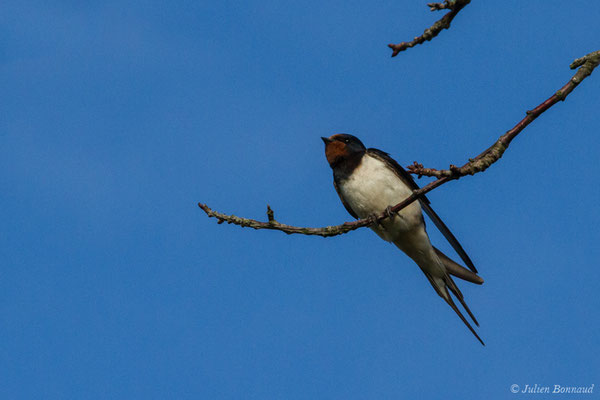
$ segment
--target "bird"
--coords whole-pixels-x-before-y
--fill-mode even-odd
[[[381,238],[394,244],[417,264],[437,293],[454,311],[480,343],[486,345],[456,305],[450,293],[454,294],[477,327],[479,323],[467,305],[461,292],[451,276],[480,285],[483,281],[473,263],[459,242],[450,230],[432,208],[428,199],[423,196],[397,212],[392,212],[392,207],[407,198],[419,187],[408,172],[386,152],[372,148],[367,149],[357,137],[344,133],[321,138],[325,144],[325,156],[333,171],[334,187],[347,211],[355,218],[372,218],[386,211],[389,217],[372,224],[371,229]],[[468,268],[464,267],[451,259],[431,244],[422,211],[424,211],[449,242]]]

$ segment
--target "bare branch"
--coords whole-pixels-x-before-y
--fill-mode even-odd
[[[499,138],[494,144],[473,159],[469,159],[469,162],[459,168],[451,164],[448,170],[440,170],[429,168],[424,168],[422,164],[415,162],[407,167],[408,171],[421,177],[421,176],[442,177],[449,177],[456,179],[466,175],[472,175],[485,170],[494,163],[500,159],[512,141],[523,129],[556,103],[564,100],[574,89],[578,85],[600,64],[600,51],[596,51],[576,60],[570,65],[571,70],[580,67],[573,77],[560,89],[545,101],[532,110],[527,111],[525,117],[516,125]]]
[[[219,224],[225,222],[243,227],[250,227],[254,229],[262,229],[277,230],[289,234],[295,234],[312,235],[326,237],[341,235],[365,226],[369,226],[374,223],[378,223],[389,216],[386,210],[378,215],[350,222],[346,222],[340,225],[323,227],[321,228],[297,227],[279,223],[274,219],[272,209],[267,205],[268,222],[262,222],[257,220],[245,218],[224,214],[213,210],[205,204],[198,203],[198,206],[206,213],[208,217],[216,218]],[[441,178],[415,191],[408,197],[400,203],[391,208],[391,212],[397,212],[404,208],[426,193],[452,179],[448,178]]]
[[[580,68],[568,83],[547,100],[533,110],[527,112],[527,116],[512,129],[503,135],[489,148],[460,168],[452,165],[449,170],[438,170],[425,168],[416,162],[407,168],[414,174],[432,176],[439,178],[414,192],[400,203],[391,208],[391,213],[398,212],[425,194],[446,183],[466,175],[471,175],[483,171],[500,158],[511,142],[526,126],[557,102],[562,100],[600,64],[600,51],[596,51],[574,61],[571,65],[571,69]],[[297,227],[279,223],[275,220],[273,210],[267,205],[268,222],[264,222],[225,214],[210,209],[206,204],[198,203],[199,207],[210,217],[216,218],[219,224],[225,222],[244,227],[250,227],[254,229],[264,229],[277,230],[290,234],[315,235],[325,237],[341,235],[362,227],[378,223],[389,216],[387,210],[376,216],[345,223],[338,225],[319,228]]]
[[[436,11],[445,9],[449,9],[451,10],[454,6],[454,1],[445,0],[443,3],[428,3],[427,6],[430,7],[431,12],[432,11]]]
[[[451,10],[439,20],[434,23],[431,27],[427,28],[421,36],[415,37],[411,42],[402,42],[398,44],[389,44],[388,46],[393,50],[392,57],[395,57],[398,53],[414,46],[431,40],[439,34],[444,29],[448,29],[453,19],[471,0],[445,0],[444,3],[431,3],[427,4],[430,8],[431,11],[447,9]]]
[[[335,226],[330,226],[319,228],[297,227],[279,223],[274,218],[273,210],[267,205],[267,212],[268,222],[263,222],[252,219],[244,218],[233,215],[227,215],[213,210],[205,204],[198,203],[198,206],[206,213],[208,217],[212,217],[217,219],[219,224],[225,222],[243,227],[250,227],[254,229],[263,229],[278,230],[290,234],[294,234],[315,235],[325,237],[340,235],[370,224],[374,222],[374,219],[359,220],[352,222],[347,222],[343,224]]]

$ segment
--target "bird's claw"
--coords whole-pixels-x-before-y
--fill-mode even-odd
[[[374,224],[379,225],[378,216],[377,214],[373,213],[368,216],[367,219],[369,221],[369,225],[373,225]]]
[[[386,206],[385,212],[386,216],[391,220],[396,216],[397,216],[397,213],[392,210],[393,207],[392,206],[388,206],[387,208]]]

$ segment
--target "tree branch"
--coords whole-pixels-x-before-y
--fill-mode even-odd
[[[484,171],[490,166],[501,158],[513,139],[527,126],[536,119],[543,113],[559,101],[564,101],[567,96],[600,64],[600,50],[591,53],[581,58],[575,60],[570,66],[571,69],[579,68],[573,77],[560,89],[545,101],[532,110],[527,111],[525,117],[510,130],[503,135],[491,146],[476,157],[461,167],[450,165],[449,169],[441,170],[429,168],[424,168],[422,164],[415,162],[411,165],[407,166],[408,171],[421,177],[421,176],[442,177],[450,177],[454,179]]]
[[[526,126],[557,102],[562,101],[600,64],[600,51],[596,51],[576,60],[571,64],[570,69],[580,68],[575,75],[556,93],[533,110],[527,112],[527,116],[514,127],[503,135],[489,148],[460,168],[451,165],[449,170],[438,170],[425,168],[420,164],[415,163],[408,167],[411,173],[421,175],[433,176],[439,178],[414,192],[400,203],[391,208],[392,213],[399,211],[430,191],[448,182],[466,175],[471,175],[483,171],[500,158],[511,142]],[[276,230],[291,234],[315,235],[325,237],[341,235],[362,227],[378,223],[388,217],[388,212],[384,211],[379,215],[344,223],[340,225],[319,228],[297,227],[279,223],[275,220],[273,210],[267,205],[267,213],[268,221],[264,222],[225,214],[210,209],[206,204],[198,203],[199,207],[210,217],[217,219],[219,224],[224,222],[254,229],[265,229]]]
[[[414,46],[431,40],[439,34],[444,29],[448,29],[453,19],[471,0],[446,0],[442,3],[427,3],[431,11],[448,9],[451,10],[439,20],[434,23],[431,27],[427,28],[421,36],[415,37],[411,42],[402,42],[398,44],[389,44],[388,46],[393,50],[392,57],[395,57],[398,53]]]
[[[213,210],[205,204],[198,203],[198,206],[206,213],[208,217],[217,218],[219,224],[225,222],[243,227],[250,227],[254,229],[263,229],[278,230],[288,234],[294,234],[315,235],[324,237],[328,237],[340,235],[370,224],[374,222],[374,219],[367,219],[348,222],[335,226],[329,226],[320,228],[298,227],[288,225],[277,222],[274,218],[273,210],[267,204],[267,212],[268,222],[263,222],[252,219],[244,218],[233,215],[227,215]]]
[[[326,237],[330,237],[344,234],[362,227],[371,225],[379,222],[388,217],[387,210],[378,215],[350,222],[346,222],[340,225],[317,228],[303,227],[297,227],[279,223],[274,218],[272,209],[267,204],[267,210],[268,222],[262,222],[257,220],[224,214],[213,210],[203,203],[198,203],[198,206],[206,213],[208,217],[216,218],[219,224],[225,222],[243,227],[250,227],[254,229],[265,229],[282,231],[287,234],[300,234]],[[414,190],[412,194],[400,203],[391,208],[391,212],[397,212],[404,208],[416,200],[421,196],[451,179],[449,178],[441,178],[417,190]]]

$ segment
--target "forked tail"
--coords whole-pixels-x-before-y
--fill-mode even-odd
[[[463,307],[467,312],[475,324],[479,327],[479,324],[467,305],[462,294],[450,276],[447,273],[444,279],[432,276],[427,272],[423,270],[424,273],[440,297],[442,297],[455,312],[472,333],[479,341],[483,345],[485,346],[485,344],[468,321],[457,307],[449,293],[448,288],[459,301]]]

